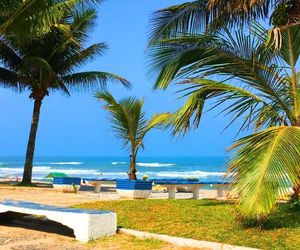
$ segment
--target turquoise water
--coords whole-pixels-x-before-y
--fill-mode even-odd
[[[140,157],[137,163],[138,177],[142,177],[143,175],[147,175],[151,178],[197,178],[201,180],[212,180],[217,181],[221,180],[226,170],[226,157],[144,157]],[[36,157],[34,162],[33,175],[33,179],[43,179],[49,172],[63,172],[70,176],[90,177],[91,178],[127,178],[127,174],[129,162],[129,158],[125,157]],[[24,158],[20,157],[0,157],[0,177],[13,177],[22,176],[24,162]]]

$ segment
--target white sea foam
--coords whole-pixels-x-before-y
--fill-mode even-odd
[[[106,173],[101,173],[101,176],[105,177],[106,176],[118,177],[119,176],[127,176],[127,173],[125,172],[110,172]],[[100,174],[99,171],[98,174]]]
[[[34,166],[33,169],[35,171],[49,171],[51,168],[52,167],[44,166]]]
[[[163,167],[174,166],[177,164],[169,163],[138,163],[135,165],[142,167]]]
[[[113,165],[126,164],[126,162],[112,162],[111,164]]]
[[[150,173],[153,174],[159,177],[163,177],[182,178],[202,178],[212,176],[218,176],[220,177],[225,175],[227,173],[223,172],[209,172],[197,170],[197,171],[178,172],[154,172]]]
[[[18,168],[14,167],[5,167],[3,168],[4,167],[0,168],[0,171],[16,171],[23,170],[23,168],[19,167]],[[51,169],[51,167],[45,166],[35,166],[34,165],[33,170],[38,171],[42,171]]]
[[[48,164],[55,165],[80,165],[84,163],[82,162],[52,162]]]
[[[5,168],[0,168],[0,172],[10,173],[11,172],[18,172],[23,171],[23,168],[11,168],[7,167]]]
[[[45,166],[34,166],[33,169],[33,175],[46,175],[51,172],[62,172],[68,175],[98,175],[102,173],[97,172],[97,170],[76,169],[58,169]],[[3,174],[12,174],[21,173],[23,172],[23,168],[0,168],[0,173]]]

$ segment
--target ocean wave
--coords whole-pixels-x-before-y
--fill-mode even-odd
[[[36,171],[47,171],[51,170],[51,167],[45,166],[33,166],[33,170]]]
[[[126,164],[126,162],[111,162],[112,166],[113,165]]]
[[[8,168],[0,168],[0,172],[8,172],[6,173],[11,172],[18,172],[23,171],[23,168],[10,168],[6,167]]]
[[[34,166],[33,169],[33,175],[37,175],[35,174],[42,175],[42,174],[47,175],[48,173],[55,172],[60,172],[64,173],[68,175],[97,175],[102,174],[95,170],[75,169],[58,169],[45,166]],[[21,173],[23,172],[23,168],[0,168],[0,173],[14,174],[15,173]]]
[[[163,167],[174,166],[177,164],[169,163],[136,163],[137,166],[144,167]]]
[[[51,162],[48,164],[55,165],[81,165],[85,162]]]
[[[7,167],[1,168],[0,166],[0,172],[9,173],[16,173],[23,172],[24,168],[18,167]],[[34,172],[48,172],[52,171],[53,172],[50,167],[44,166],[34,166],[33,169]]]
[[[151,173],[159,177],[164,177],[181,178],[202,178],[212,176],[216,176],[221,177],[225,175],[227,173],[223,172],[209,172],[197,170],[197,171],[178,172],[159,172]]]
[[[106,173],[101,173],[101,176],[110,176],[114,177],[121,176],[127,176],[129,175],[125,172],[108,172]]]

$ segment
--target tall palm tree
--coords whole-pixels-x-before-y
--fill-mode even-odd
[[[71,13],[73,9],[82,5],[89,5],[102,2],[102,0],[25,0],[9,0],[0,2],[0,34],[13,34],[18,36],[18,38],[26,39],[38,36],[47,33],[54,26],[67,32],[67,25],[60,22],[67,11]]]
[[[4,66],[0,68],[0,82],[3,87],[11,88],[17,91],[30,90],[29,98],[34,100],[34,106],[30,133],[28,142],[22,184],[31,184],[32,171],[35,143],[39,120],[41,107],[43,99],[53,91],[59,91],[69,96],[71,91],[75,91],[88,90],[94,88],[104,87],[108,80],[117,81],[128,87],[129,83],[124,79],[116,75],[109,73],[97,71],[85,72],[87,71],[78,72],[78,69],[97,56],[102,55],[107,46],[103,43],[98,43],[85,47],[87,39],[94,25],[96,14],[95,9],[76,9],[71,16],[67,13],[65,21],[69,23],[72,36],[67,35],[59,29],[53,27],[51,31],[39,38],[26,41],[21,41],[13,36],[3,36],[0,41],[0,61]]]
[[[285,29],[286,26],[300,25],[300,0],[212,0],[194,0],[162,9],[155,12],[152,19],[153,28],[151,38],[153,40],[160,38],[171,37],[189,33],[200,33],[204,31],[208,28],[216,28],[221,26],[225,23],[230,27],[234,26],[237,27],[244,24],[248,24],[252,19],[257,20],[261,20],[271,24],[275,28]]]
[[[144,100],[139,100],[135,98],[131,97],[120,100],[122,101],[117,102],[112,95],[108,92],[100,92],[96,94],[96,98],[106,103],[105,109],[109,111],[111,116],[110,120],[112,125],[113,130],[116,136],[116,138],[122,140],[125,148],[127,148],[130,154],[130,165],[128,175],[131,180],[137,180],[136,173],[136,163],[137,155],[140,149],[140,148],[144,148],[144,139],[147,133],[152,129],[161,126],[166,120],[169,116],[169,113],[157,114],[153,115],[152,119],[147,120],[143,111]]]
[[[171,83],[178,82],[185,88],[181,90],[187,99],[184,105],[171,115],[168,124],[173,130],[174,134],[185,133],[193,126],[198,127],[204,107],[210,100],[214,100],[212,108],[225,105],[223,112],[232,116],[232,122],[242,120],[241,130],[252,128],[254,133],[235,142],[231,148],[234,152],[229,163],[229,173],[234,183],[233,187],[239,195],[238,202],[238,207],[243,215],[262,219],[271,211],[278,199],[290,194],[290,188],[293,187],[295,193],[299,198],[300,188],[300,81],[299,60],[300,50],[300,26],[292,26],[282,31],[282,44],[280,50],[276,49],[266,29],[254,22],[249,33],[243,29],[233,32],[226,28],[211,34],[189,35],[159,41],[153,45],[151,53],[152,65],[151,72],[157,74],[155,88],[167,88]]]

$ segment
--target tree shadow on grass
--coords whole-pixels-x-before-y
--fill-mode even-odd
[[[290,204],[280,204],[269,216],[264,223],[260,226],[261,230],[271,230],[283,228],[299,228],[300,230],[300,210],[296,211],[291,209],[289,205]],[[243,225],[245,228],[249,228],[258,227],[257,222],[253,220],[247,220],[249,221],[244,221]]]
[[[218,206],[229,205],[233,205],[234,203],[230,201],[226,201],[211,199],[203,199],[202,199],[200,204],[199,202],[199,206]]]

